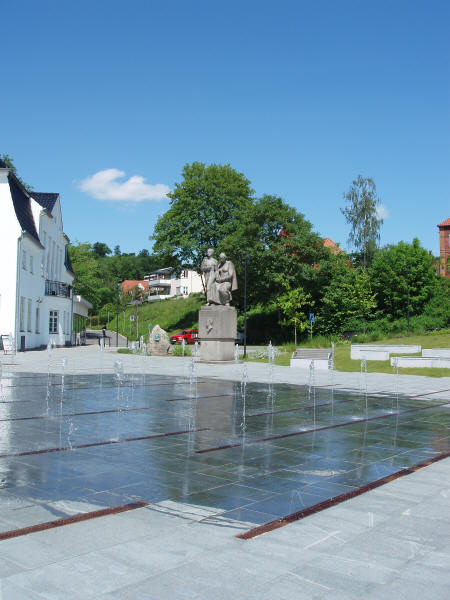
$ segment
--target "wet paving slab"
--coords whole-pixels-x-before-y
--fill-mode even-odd
[[[78,375],[17,374],[2,377],[0,399],[0,535],[11,531],[140,502],[152,510],[174,514],[189,521],[208,520],[224,526],[238,520],[256,527],[340,498],[430,460],[448,455],[450,444],[450,402],[426,397],[414,398],[399,394],[369,395],[344,391],[332,387],[312,388],[287,384],[245,383],[138,374],[127,375],[120,381],[110,374]]]

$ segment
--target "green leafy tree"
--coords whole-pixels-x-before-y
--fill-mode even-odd
[[[335,269],[329,285],[325,288],[317,320],[317,328],[322,334],[333,335],[341,333],[345,330],[354,328],[356,323],[365,325],[367,319],[373,317],[376,306],[375,294],[372,290],[368,272],[363,270],[350,268],[346,265],[341,265]]]
[[[120,256],[121,254],[121,252],[120,245],[116,245],[113,250],[114,256]]]
[[[104,257],[109,254],[111,254],[111,250],[107,245],[107,244],[100,242],[96,242],[92,245],[92,249],[94,253],[97,257]]]
[[[324,266],[333,257],[323,246],[323,241],[312,229],[311,224],[294,208],[285,203],[279,196],[266,195],[255,201],[242,216],[234,231],[223,242],[221,247],[235,262],[240,283],[243,279],[243,252],[247,253],[248,306],[256,306],[260,304],[269,305],[285,292],[287,286],[293,289],[301,287],[308,293],[312,294],[314,301],[320,294],[320,289],[327,277],[317,266]],[[242,308],[242,282],[234,300]]]
[[[14,159],[7,154],[2,154],[0,157],[7,166],[11,171],[27,192],[31,192],[35,189],[25,182],[18,174],[17,169],[14,163]]]
[[[285,294],[281,295],[278,300],[278,304],[285,318],[280,322],[284,325],[291,325],[294,329],[294,334],[295,346],[297,343],[297,331],[302,332],[306,330],[308,326],[307,313],[313,308],[313,303],[311,295],[304,292],[303,288],[290,289],[286,286],[287,290]]]
[[[109,287],[102,287],[97,290],[97,295],[99,306],[103,307],[106,304],[114,302],[115,299],[114,290]]]
[[[383,316],[395,319],[407,316],[409,297],[410,315],[417,315],[421,313],[436,291],[437,285],[437,279],[434,266],[435,260],[420,244],[416,237],[411,244],[403,242],[389,246],[377,252],[370,269],[370,276],[373,288],[376,293],[378,306]]]
[[[380,231],[383,220],[379,218],[377,211],[377,207],[380,202],[376,192],[376,186],[374,182],[371,178],[364,178],[359,174],[352,184],[348,192],[344,194],[347,205],[341,211],[347,221],[351,226],[351,230],[348,238],[348,242],[355,247],[362,259],[362,264],[364,268],[371,262],[379,242],[380,236]]]
[[[68,247],[69,254],[76,277],[74,284],[74,292],[81,295],[94,305],[94,308],[97,308],[99,304],[99,290],[102,286],[101,274],[98,262],[92,250],[92,246],[88,243],[78,243]]]
[[[206,165],[198,161],[184,166],[182,182],[175,184],[174,190],[168,194],[170,201],[170,208],[157,221],[153,236],[149,239],[154,239],[154,251],[165,260],[167,266],[183,266],[199,271],[202,259],[209,247],[218,249],[223,240],[235,230],[244,214],[251,207],[253,191],[250,186],[250,182],[243,174],[236,171],[229,165]]]

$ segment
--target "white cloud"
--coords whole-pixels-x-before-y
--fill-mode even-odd
[[[166,198],[167,194],[170,190],[169,186],[162,184],[157,184],[153,185],[146,183],[144,177],[135,175],[130,177],[124,181],[117,181],[117,179],[125,177],[126,173],[118,169],[113,168],[109,169],[101,170],[89,177],[80,181],[78,187],[84,192],[99,200],[106,200],[118,202],[123,202],[136,203],[144,201],[158,201]]]
[[[377,216],[379,220],[383,220],[387,219],[390,215],[389,210],[382,204],[378,204],[377,207],[376,212],[377,210]]]

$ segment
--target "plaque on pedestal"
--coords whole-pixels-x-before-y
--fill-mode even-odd
[[[213,305],[209,306],[203,306],[199,312],[200,361],[232,361],[234,358],[234,350],[237,331],[237,314],[234,307],[222,305]]]

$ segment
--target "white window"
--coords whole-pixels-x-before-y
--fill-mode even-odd
[[[27,301],[27,331],[30,332],[32,331],[32,301],[33,300],[29,299]]]
[[[33,265],[33,257],[31,254],[29,257],[29,269],[31,274],[35,273],[34,272]]]
[[[182,293],[185,295],[189,294],[188,293],[188,287],[184,286],[182,289]]]
[[[23,250],[22,253],[22,268],[25,270],[27,270],[27,254],[25,250]]]
[[[180,294],[181,292],[181,288],[182,287],[178,286],[176,288],[176,294]]]
[[[188,278],[188,270],[183,270],[181,274],[181,277],[184,278]]]
[[[39,305],[36,306],[35,315],[35,333],[39,334],[40,332],[40,309]]]
[[[58,311],[49,310],[49,333],[52,334],[57,334],[58,332]]]
[[[20,301],[20,331],[25,331],[25,298],[21,296]]]

